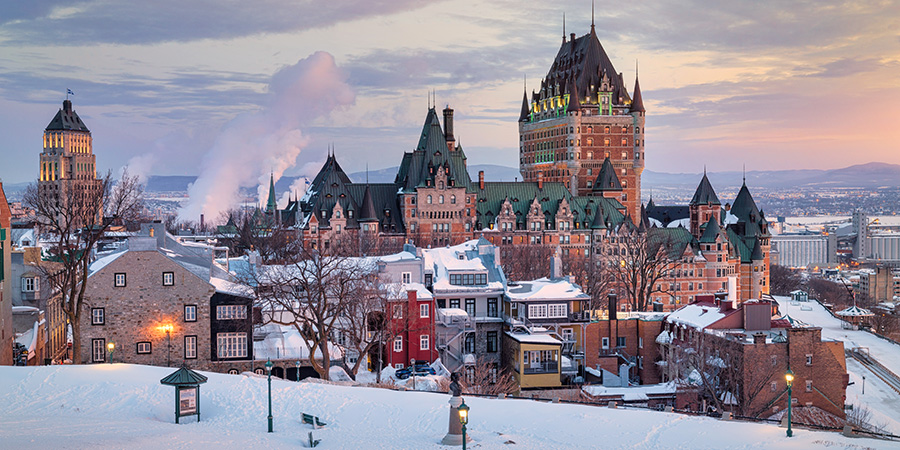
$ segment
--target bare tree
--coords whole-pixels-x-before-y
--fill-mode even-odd
[[[143,209],[143,188],[137,176],[131,176],[126,169],[117,182],[113,180],[111,172],[87,189],[75,184],[63,184],[54,192],[44,191],[38,183],[29,184],[24,195],[23,202],[34,210],[42,233],[52,237],[49,258],[57,264],[44,264],[38,265],[46,278],[61,295],[61,309],[72,328],[73,336],[73,361],[81,361],[81,345],[80,320],[84,305],[85,283],[96,245],[113,223],[132,221],[139,217]]]
[[[654,228],[647,230],[628,229],[623,226],[604,246],[606,251],[605,256],[610,263],[616,285],[634,311],[646,311],[650,307],[653,293],[663,293],[671,296],[673,291],[662,283],[668,279],[670,286],[675,280],[675,273],[682,263],[684,244],[680,245],[669,229],[658,229]]]
[[[514,281],[521,281],[534,280],[539,278],[548,276],[550,269],[550,260],[554,250],[551,246],[538,244],[524,244],[522,245],[504,245],[500,247],[501,258],[501,262],[504,272],[509,280]]]
[[[576,282],[591,299],[585,306],[585,310],[590,311],[607,308],[606,295],[615,284],[615,274],[609,267],[608,261],[592,251],[589,256],[566,254],[562,254],[563,272],[573,276]]]
[[[519,390],[519,386],[513,375],[505,367],[499,367],[497,363],[493,363],[483,358],[478,358],[475,364],[464,367],[464,376],[461,377],[461,384],[464,392],[471,394],[495,395],[502,394],[511,394]]]
[[[351,304],[360,300],[370,289],[374,268],[362,260],[334,255],[324,255],[313,249],[307,249],[297,242],[284,265],[261,266],[257,282],[260,287],[260,299],[266,309],[272,311],[270,321],[276,324],[294,327],[305,338],[304,342],[310,355],[309,361],[314,370],[324,379],[328,380],[331,360],[330,349],[335,332],[339,332]],[[321,360],[317,360],[317,355],[321,355]]]
[[[770,290],[773,295],[789,295],[790,292],[796,289],[801,283],[800,276],[794,271],[787,267],[773,264],[774,265],[770,265]]]

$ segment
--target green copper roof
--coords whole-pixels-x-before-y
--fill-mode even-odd
[[[276,197],[275,199],[274,176],[270,172],[270,184],[269,188],[268,199],[266,209],[267,212],[274,213],[277,208]]]
[[[160,383],[164,385],[177,386],[185,386],[198,385],[207,382],[207,377],[199,373],[189,369],[185,366],[183,366],[173,373],[160,380]]]
[[[713,215],[705,225],[704,231],[699,241],[701,243],[715,243],[720,232],[721,232],[721,227]]]
[[[707,177],[706,173],[704,173],[703,177],[694,194],[694,195],[689,204],[692,205],[721,205],[721,204],[712,186]]]
[[[604,161],[600,171],[597,177],[592,190],[596,192],[611,191],[622,191],[623,189],[612,165],[609,157],[607,156]]]
[[[410,154],[405,154],[395,182],[402,185],[405,192],[413,192],[417,187],[430,185],[434,187],[434,180],[439,168],[443,168],[447,175],[448,182],[453,186],[466,187],[468,192],[474,192],[469,175],[466,169],[466,157],[462,147],[458,145],[451,150],[448,146],[439,118],[434,108],[429,108],[416,149]]]

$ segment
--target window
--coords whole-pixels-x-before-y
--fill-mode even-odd
[[[543,318],[547,317],[547,304],[532,304],[528,306],[528,319]]]
[[[466,299],[465,300],[465,308],[466,312],[470,317],[474,317],[476,314],[475,298],[468,298]]]
[[[443,204],[444,202],[444,197],[443,195],[439,195],[439,204]]]
[[[394,368],[397,369],[401,369],[405,366],[401,363],[396,363],[395,365],[394,363]]]
[[[238,369],[232,368],[233,369],[229,369],[227,373],[232,375],[236,375],[240,374],[240,371]]]
[[[475,353],[475,333],[467,333],[465,338],[464,351],[467,353]]]
[[[451,195],[450,199],[450,203],[452,204],[456,204],[456,199],[455,195]]]
[[[428,318],[430,315],[430,305],[428,304],[420,304],[420,318]]]
[[[92,353],[92,362],[104,362],[106,354],[106,344],[105,339],[92,339],[91,343]]]
[[[411,272],[404,272],[401,274],[402,282],[407,284],[411,282]]]
[[[197,322],[197,305],[185,305],[184,310],[184,322]]]
[[[609,338],[607,337],[603,337],[601,340],[601,347],[604,349],[609,349]]]
[[[217,333],[217,353],[219,358],[236,358],[247,357],[247,333],[230,332],[228,333]],[[187,356],[188,346],[187,338],[192,336],[185,336],[185,351]],[[194,357],[196,359],[196,337],[194,337]]]
[[[813,355],[811,354],[806,354],[806,364],[807,366],[811,366],[812,365],[812,361]]]
[[[488,298],[487,305],[487,317],[498,317],[498,298]]]
[[[401,319],[403,316],[403,305],[398,304],[393,306],[393,318],[397,319]]]
[[[460,299],[450,299],[450,308],[460,308]]]
[[[813,384],[812,380],[806,380],[806,392],[812,392],[812,384]]]
[[[770,385],[770,388],[772,392],[776,392],[777,388],[777,382],[772,381]]]
[[[105,308],[91,308],[91,325],[105,325]]]
[[[626,337],[621,337],[621,336],[616,338],[616,346],[621,348],[626,346]]]
[[[114,276],[114,287],[125,287],[126,285],[126,274],[124,273],[115,273]]]
[[[432,202],[432,196],[430,195],[428,195],[426,199],[426,202],[429,204],[433,203]]]
[[[197,359],[197,336],[191,335],[184,337],[184,355],[185,359]],[[244,356],[246,356],[246,342],[244,345]]]
[[[34,292],[39,290],[39,277],[21,277],[21,292]]]
[[[638,346],[639,348],[643,348],[643,338],[641,337],[639,337],[639,341]]]
[[[567,317],[567,304],[549,304],[548,307],[548,311],[547,318],[563,318]]]
[[[216,308],[216,320],[222,320],[247,319],[247,309],[245,305],[218,305]]]
[[[139,354],[150,354],[151,352],[151,343],[149,342],[138,342],[136,345],[136,353]]]
[[[403,348],[403,340],[402,336],[396,336],[394,340],[393,347],[393,351],[396,352],[402,352]]]
[[[420,350],[429,350],[430,346],[430,339],[429,335],[425,334],[426,335],[420,335]]]
[[[487,352],[496,353],[498,350],[499,345],[498,344],[498,332],[494,331],[488,331],[487,334],[486,346]]]
[[[163,279],[163,285],[166,286],[173,286],[174,284],[174,273],[172,272],[165,272],[164,271],[162,281]]]

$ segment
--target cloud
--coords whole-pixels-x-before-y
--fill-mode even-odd
[[[127,2],[112,0],[88,0],[71,7],[69,2],[47,3],[36,1],[13,1],[14,7],[11,16],[0,20],[0,42],[63,45],[77,45],[95,43],[137,44],[208,39],[225,39],[269,33],[297,31],[326,27],[342,22],[420,8],[431,2],[404,0],[344,0],[325,2],[314,0],[267,0],[253,1],[231,0],[157,0],[146,2]],[[33,7],[25,4],[41,3]]]
[[[850,58],[842,58],[822,65],[822,70],[811,75],[812,76],[831,78],[838,78],[845,77],[867,72],[875,71],[884,66],[877,58],[862,59]]]
[[[256,185],[261,202],[266,197],[270,173],[277,180],[294,165],[303,148],[308,145],[309,139],[300,129],[340,107],[352,104],[355,100],[355,93],[346,82],[346,74],[336,66],[333,56],[325,52],[317,52],[293,65],[281,69],[272,76],[267,95],[267,103],[258,111],[241,114],[227,124],[203,159],[200,176],[189,189],[190,200],[179,213],[180,217],[193,219],[203,214],[212,220],[236,204],[240,187]]]

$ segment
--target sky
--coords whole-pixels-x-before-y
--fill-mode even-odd
[[[98,168],[116,170],[126,165],[139,174],[234,177],[245,186],[267,180],[269,173],[312,176],[322,164],[330,145],[347,172],[398,166],[403,152],[413,150],[427,110],[427,92],[434,90],[437,104],[455,108],[455,132],[471,164],[517,165],[517,122],[524,82],[529,90],[538,87],[561,43],[563,14],[567,33],[587,34],[591,21],[591,2],[584,0],[562,2],[507,0],[412,1],[408,0],[258,0],[157,0],[152,2],[47,0],[3,3],[0,12],[0,179],[10,184],[36,179],[42,132],[71,88],[74,107],[92,132]],[[874,161],[900,164],[900,1],[685,0],[677,2],[650,0],[597,6],[594,19],[599,39],[631,91],[637,63],[646,111],[646,167],[653,171],[698,173],[704,165],[710,170],[827,169]],[[198,195],[208,195],[216,185],[209,183]]]

